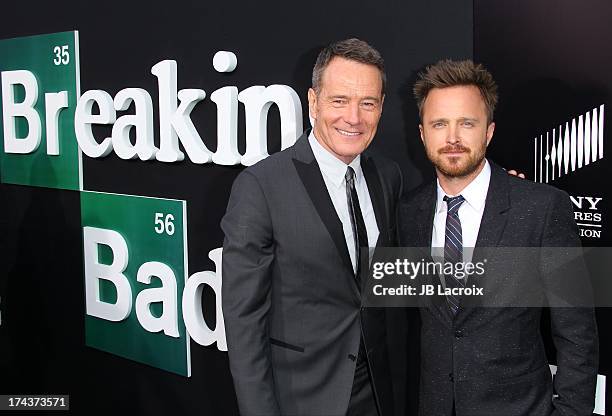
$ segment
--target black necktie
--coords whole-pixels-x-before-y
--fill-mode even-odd
[[[455,265],[463,261],[463,253],[462,232],[461,223],[458,215],[458,211],[460,207],[465,200],[461,195],[454,197],[443,196],[447,204],[447,212],[445,236],[444,259],[445,263],[452,263],[454,272]],[[458,279],[453,272],[445,275],[446,287],[451,289],[464,287],[465,283],[464,279]],[[454,316],[459,310],[459,299],[456,295],[449,294],[447,297],[448,304]]]
[[[356,275],[358,283],[360,283],[359,275],[361,260],[361,249],[369,246],[365,224],[360,207],[359,201],[355,186],[355,173],[352,167],[349,166],[345,175],[347,201],[354,239],[356,259]]]
[[[361,249],[369,246],[365,224],[360,207],[359,201],[355,186],[355,173],[352,167],[349,166],[345,175],[347,203],[353,232],[355,248],[355,256],[356,266],[355,279],[361,291],[360,267],[361,263]],[[357,360],[357,366],[361,367],[367,364],[363,334],[361,334]]]

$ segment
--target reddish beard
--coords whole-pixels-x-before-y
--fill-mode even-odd
[[[469,148],[460,144],[448,145],[435,151],[426,151],[430,160],[439,171],[446,176],[455,178],[467,176],[474,172],[479,167],[483,160],[485,155],[484,149],[480,152],[474,152]],[[446,156],[450,153],[463,153],[456,156]]]

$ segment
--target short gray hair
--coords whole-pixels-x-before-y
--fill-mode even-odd
[[[385,72],[384,61],[380,53],[374,48],[366,42],[356,38],[352,38],[332,43],[325,47],[318,55],[312,74],[312,88],[318,93],[320,88],[321,80],[324,71],[334,57],[339,57],[361,63],[375,66],[379,70],[382,83],[382,89],[381,93],[384,94],[386,85],[386,76]]]

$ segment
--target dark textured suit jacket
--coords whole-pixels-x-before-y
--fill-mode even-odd
[[[242,171],[234,183],[226,214],[221,223],[225,236],[222,267],[222,299],[231,370],[241,413],[245,415],[345,415],[349,402],[361,332],[364,336],[376,397],[384,416],[393,413],[385,333],[384,310],[361,308],[361,294],[355,279],[342,227],[305,134],[293,146]],[[397,164],[363,154],[361,164],[371,198],[380,234],[377,245],[390,247],[394,242],[396,232],[394,215],[401,190],[401,175]]]
[[[560,396],[553,399],[553,385],[540,329],[542,307],[493,308],[489,307],[465,307],[453,318],[442,296],[421,309],[421,362],[419,411],[422,416],[451,416],[454,400],[457,416],[487,415],[539,416],[550,415],[592,415],[598,360],[598,342],[593,308],[550,308],[552,336],[557,352],[558,371],[554,381],[555,392]],[[474,254],[478,257],[478,247],[574,247],[580,244],[568,194],[555,188],[508,176],[503,169],[491,163],[491,178]],[[430,247],[436,197],[436,183],[432,182],[406,195],[399,206],[400,244],[406,247]],[[509,259],[513,267],[508,267],[505,276],[509,282],[519,278],[519,271],[530,267],[529,279],[541,279],[542,263],[525,265],[523,258]],[[526,284],[524,290],[539,286]]]

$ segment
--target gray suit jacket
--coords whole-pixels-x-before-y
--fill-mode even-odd
[[[593,308],[550,308],[551,330],[557,352],[556,359],[558,370],[554,385],[558,397],[553,399],[553,386],[540,330],[542,307],[464,307],[453,318],[443,296],[421,308],[421,362],[419,415],[451,416],[454,401],[457,416],[493,415],[524,416],[573,415],[587,416],[592,414],[598,361],[598,341]],[[478,247],[577,247],[580,243],[568,195],[555,188],[508,176],[499,166],[491,163],[492,171],[485,207],[473,256],[478,260]],[[400,244],[405,247],[430,247],[436,197],[436,186],[435,182],[423,186],[406,196],[400,204]],[[503,274],[504,281],[509,282],[509,290],[536,291],[542,277],[543,259],[504,259],[508,265]]]
[[[361,308],[361,294],[355,279],[342,227],[307,139],[307,132],[292,147],[273,155],[242,172],[234,182],[226,213],[221,224],[225,236],[222,267],[222,297],[230,364],[240,410],[243,415],[345,415],[349,402],[361,332],[364,337],[377,401],[384,415],[393,413],[385,333],[384,310]],[[394,214],[401,190],[401,175],[397,164],[363,154],[361,162],[380,232],[378,246],[393,246],[395,233]]]

